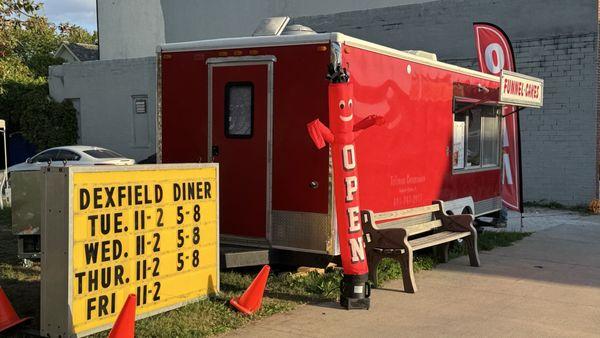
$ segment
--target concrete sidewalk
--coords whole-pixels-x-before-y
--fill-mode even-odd
[[[364,337],[420,336],[427,337],[452,336],[492,337],[503,336],[535,337],[544,336],[600,337],[600,217],[568,213],[563,215],[561,222],[555,222],[558,215],[538,218],[530,228],[543,229],[513,246],[481,253],[482,268],[469,267],[466,257],[458,258],[431,271],[420,272],[416,276],[419,292],[415,294],[403,294],[401,281],[388,282],[383,289],[373,290],[371,311],[344,311],[335,303],[303,306],[294,311],[274,316],[230,333],[231,336],[257,337],[321,337],[325,336]]]

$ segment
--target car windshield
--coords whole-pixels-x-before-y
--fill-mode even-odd
[[[86,150],[83,152],[95,158],[122,158],[123,156],[113,151],[105,149],[96,149],[92,150]]]

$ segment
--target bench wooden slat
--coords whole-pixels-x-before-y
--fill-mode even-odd
[[[414,251],[421,249],[434,246],[440,244],[448,242],[469,236],[471,232],[461,232],[443,231],[431,235],[419,238],[413,240],[409,240],[409,244]]]
[[[428,222],[434,220],[432,213],[423,214],[414,216],[406,217],[390,221],[380,221],[373,224],[374,228],[378,229],[395,228],[406,228],[410,226]]]
[[[409,236],[418,234],[429,231],[442,226],[441,220],[435,220],[427,222],[415,224],[407,224],[402,221],[404,220],[398,220],[394,221],[388,222],[378,224],[378,230],[395,229],[402,228],[406,230]]]
[[[435,220],[428,222],[410,226],[406,228],[407,231],[409,236],[410,236],[426,232],[431,230],[442,226],[442,224],[441,220]]]
[[[425,206],[409,209],[397,210],[388,212],[376,213],[374,215],[374,221],[399,218],[413,216],[427,213],[440,211],[440,208],[438,204],[433,204]]]

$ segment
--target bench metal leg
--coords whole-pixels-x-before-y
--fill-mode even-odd
[[[383,257],[375,251],[371,250],[367,251],[367,260],[369,272],[369,279],[371,282],[373,287],[376,288],[378,287],[378,278],[377,269],[379,264]]]
[[[481,265],[480,262],[477,245],[477,233],[476,231],[471,233],[471,235],[465,238],[465,241],[468,252],[470,263],[470,265],[474,267],[478,267]]]
[[[417,287],[415,281],[413,267],[413,253],[411,247],[405,247],[405,253],[400,256],[399,258],[402,269],[403,282],[404,286],[404,291],[408,293],[414,293],[417,291]]]
[[[443,263],[447,263],[449,260],[449,254],[448,254],[450,243],[448,242],[449,243],[445,243],[438,245],[434,248],[439,262]]]

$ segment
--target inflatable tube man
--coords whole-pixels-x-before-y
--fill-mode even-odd
[[[353,111],[352,92],[352,86],[347,83],[337,83],[329,85],[329,128],[322,124],[318,119],[311,122],[307,125],[309,134],[318,149],[322,149],[328,142],[331,146],[331,154],[333,161],[335,204],[337,224],[337,229],[344,276],[340,286],[341,290],[340,302],[342,306],[348,309],[368,309],[370,304],[369,299],[370,291],[368,283],[368,267],[365,253],[361,223],[357,165],[354,142],[357,131],[367,128],[375,124],[381,125],[384,121],[382,117],[372,115],[355,124]]]

